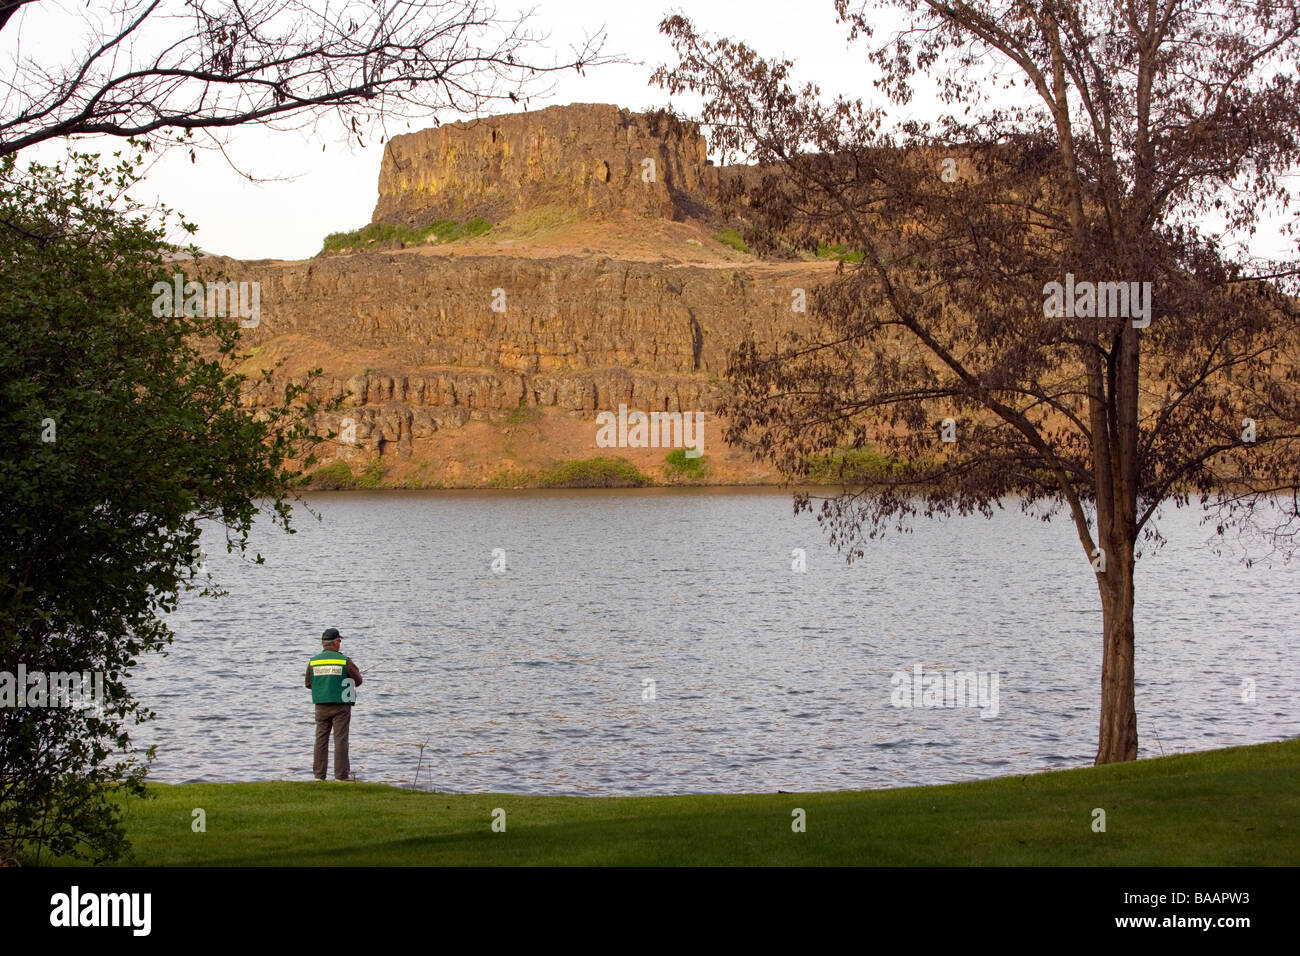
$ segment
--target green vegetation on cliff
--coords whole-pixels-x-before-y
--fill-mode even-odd
[[[664,475],[676,483],[702,483],[708,475],[709,470],[703,455],[692,457],[688,456],[684,448],[677,448],[669,452],[665,458]]]
[[[810,483],[821,485],[853,484],[868,480],[897,474],[905,467],[904,463],[881,454],[870,448],[847,448],[832,453],[809,456],[807,478]]]
[[[447,219],[439,219],[422,228],[414,228],[399,224],[378,222],[353,231],[332,233],[325,237],[321,252],[343,251],[383,242],[397,241],[407,245],[419,244],[434,240],[444,243],[480,236],[492,229],[492,224],[479,216],[462,223]]]
[[[517,469],[504,469],[493,478],[489,485],[499,488],[605,488],[644,487],[654,485],[654,480],[625,459],[608,457],[594,457],[564,462],[535,472]]]
[[[728,227],[723,229],[718,232],[713,234],[712,238],[717,241],[737,251],[751,255],[753,251],[736,229]]]
[[[864,258],[863,252],[850,250],[842,243],[829,244],[822,242],[817,245],[816,254],[817,258],[853,263],[861,263]]]
[[[565,462],[539,472],[540,487],[563,488],[583,488],[643,487],[653,484],[653,480],[624,458],[598,457]]]
[[[302,483],[315,490],[347,490],[357,488],[377,488],[381,486],[384,473],[383,465],[381,459],[375,458],[368,463],[359,474],[354,474],[348,463],[343,461],[337,461],[317,469],[303,478]]]

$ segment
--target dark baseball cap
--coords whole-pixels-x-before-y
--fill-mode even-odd
[[[328,643],[337,640],[341,640],[341,633],[335,628],[328,628],[323,632],[322,639],[322,643]]]

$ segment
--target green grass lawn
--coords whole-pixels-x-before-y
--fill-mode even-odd
[[[126,821],[137,865],[713,864],[1092,865],[1294,865],[1300,863],[1300,739],[1270,744],[962,784],[865,792],[609,798],[443,795],[370,784],[296,782],[151,786],[156,797],[127,804]],[[492,832],[492,814],[497,807],[506,810],[506,832]],[[191,830],[193,808],[206,810],[206,833]],[[793,809],[806,810],[806,833],[792,832]],[[1106,810],[1106,833],[1093,832],[1093,809]]]

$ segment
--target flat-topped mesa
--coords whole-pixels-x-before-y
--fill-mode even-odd
[[[496,224],[518,213],[541,207],[560,207],[592,220],[626,215],[674,220],[698,213],[717,196],[718,172],[706,160],[706,142],[695,124],[682,123],[661,113],[638,114],[605,104],[577,104],[450,124],[392,138],[386,146],[379,177],[379,198],[372,220],[419,227],[437,219],[465,220],[480,216]]]

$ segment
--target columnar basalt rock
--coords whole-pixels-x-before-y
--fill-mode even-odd
[[[354,428],[357,447],[334,445],[324,453],[360,465],[377,454],[394,467],[399,484],[418,466],[424,468],[412,482],[483,484],[500,470],[605,454],[595,443],[595,412],[626,406],[642,411],[713,411],[730,350],[750,331],[771,342],[807,325],[807,315],[792,308],[794,288],[811,288],[830,264],[737,262],[744,257],[719,244],[696,264],[674,264],[673,248],[702,250],[713,227],[700,225],[722,182],[744,176],[743,168],[720,170],[707,164],[704,141],[695,127],[650,114],[633,114],[612,106],[581,105],[460,123],[392,139],[384,155],[375,220],[422,226],[437,218],[485,217],[493,222],[540,207],[560,205],[576,213],[583,244],[605,226],[639,235],[662,235],[666,221],[681,231],[657,262],[641,257],[539,254],[530,242],[493,248],[490,237],[466,247],[373,248],[297,262],[218,260],[228,279],[261,283],[261,322],[243,334],[256,368],[287,360],[271,383],[250,382],[244,398],[253,407],[277,404],[287,380],[302,381],[307,368],[323,367],[316,396],[342,398],[342,408],[316,423],[323,429]],[[709,431],[715,479],[736,481],[772,480],[744,453],[723,448],[717,424]],[[664,451],[658,450],[631,458],[649,469],[663,466]],[[643,177],[645,159],[653,160],[654,177]]]
[[[589,218],[625,214],[667,219],[680,218],[710,202],[717,194],[717,172],[707,163],[705,141],[695,125],[680,123],[662,114],[635,114],[608,104],[581,104],[460,122],[392,138],[386,145],[379,178],[379,198],[372,220],[420,226],[436,219],[464,220],[478,215],[495,223],[519,212],[543,206],[562,206]]]
[[[681,267],[598,258],[520,259],[499,256],[457,257],[372,252],[300,263],[226,263],[228,276],[261,282],[262,320],[257,328],[245,330],[245,342],[254,349],[287,336],[297,341],[314,341],[344,353],[381,350],[387,365],[400,365],[404,375],[332,377],[356,405],[390,401],[419,405],[506,409],[532,404],[586,412],[625,400],[665,411],[712,407],[710,382],[724,372],[728,354],[747,330],[758,329],[771,336],[803,325],[803,316],[791,310],[791,290],[804,280],[798,269],[754,274],[745,270]]]

